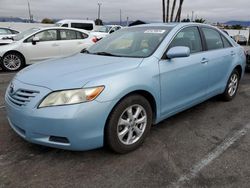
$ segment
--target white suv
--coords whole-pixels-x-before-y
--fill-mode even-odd
[[[61,27],[65,27],[74,28],[86,30],[91,31],[93,31],[95,27],[95,22],[92,20],[62,20],[58,22],[57,21],[56,26]]]
[[[52,27],[50,28],[36,28],[30,29],[19,34],[14,37],[14,42],[8,45],[1,46],[0,51],[0,57],[1,59],[0,64],[2,69],[8,71],[15,71],[19,70],[26,64],[30,64],[52,58],[57,58],[70,56],[74,54],[78,53],[94,44],[95,42],[95,38],[89,32],[77,29],[67,28]]]

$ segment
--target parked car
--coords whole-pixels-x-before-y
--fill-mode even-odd
[[[56,26],[61,27],[65,27],[74,28],[86,30],[91,31],[93,31],[95,27],[95,22],[91,20],[62,20],[58,22],[57,21]]]
[[[241,35],[236,35],[232,37],[239,45],[247,45],[247,38],[245,36]]]
[[[90,32],[95,36],[99,39],[99,40],[108,35],[115,32],[116,31],[120,30],[122,27],[119,25],[104,25],[106,26],[101,26],[97,27],[97,25],[93,32]]]
[[[83,53],[67,58],[56,60],[51,60],[47,62],[30,66],[19,72],[7,88],[5,98],[7,114],[10,125],[16,133],[29,142],[52,147],[73,150],[87,150],[97,148],[106,145],[114,151],[120,153],[125,153],[140,147],[150,130],[151,124],[156,124],[169,117],[217,95],[221,95],[224,100],[231,101],[236,95],[240,80],[244,74],[245,64],[245,57],[244,50],[223,32],[209,25],[193,23],[172,23],[170,24],[151,24],[122,29],[106,37],[91,47]]]
[[[5,45],[13,42],[12,38],[20,32],[17,31],[9,28],[1,27],[0,28],[0,46],[3,45]]]
[[[21,33],[14,37],[14,42],[8,45],[2,46],[0,48],[0,55],[1,59],[0,64],[3,70],[8,71],[16,71],[21,69],[27,64],[32,64],[36,62],[46,60],[52,58],[57,58],[70,56],[79,52],[93,45],[96,38],[92,36],[89,32],[77,29],[67,28],[49,27],[51,28],[33,28]]]

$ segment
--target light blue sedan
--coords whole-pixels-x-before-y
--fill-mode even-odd
[[[152,24],[123,29],[103,39],[90,48],[75,56],[36,64],[26,68],[17,74],[8,87],[5,97],[7,113],[10,125],[19,135],[29,142],[52,147],[73,150],[87,150],[97,148],[106,145],[114,151],[120,153],[124,153],[134,150],[142,144],[150,130],[151,125],[159,122],[175,114],[200,103],[214,96],[219,95],[226,101],[232,100],[237,93],[239,82],[243,75],[246,61],[244,50],[229,37],[219,30],[211,26],[191,23],[186,24]]]

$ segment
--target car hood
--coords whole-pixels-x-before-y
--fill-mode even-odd
[[[103,56],[99,55],[83,54],[77,54],[77,55],[65,58],[59,59],[50,60],[45,62],[38,63],[30,66],[24,69],[17,74],[15,78],[24,83],[48,88],[52,90],[68,89],[73,88],[79,88],[84,86],[88,82],[101,77],[119,73],[133,69],[139,66],[143,59],[141,58],[130,58]]]

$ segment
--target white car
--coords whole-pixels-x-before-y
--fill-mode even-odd
[[[0,46],[0,57],[1,59],[0,64],[2,69],[6,71],[15,71],[19,70],[27,64],[32,64],[36,62],[46,60],[52,58],[58,58],[70,56],[80,52],[94,44],[96,40],[89,32],[77,29],[67,28],[52,27],[48,28],[36,28],[30,29],[19,34],[14,37],[14,42],[8,45]]]
[[[13,37],[19,33],[18,31],[8,28],[2,27],[0,27],[0,45],[5,45],[13,42],[12,37]]]
[[[93,31],[95,27],[96,26],[94,21],[92,20],[61,20],[59,21],[55,24],[55,25],[59,27],[66,27],[73,28],[82,29],[84,30]]]
[[[116,31],[122,28],[120,25],[106,25],[104,26],[96,26],[95,30],[92,32],[90,33],[95,36],[99,39],[99,40]]]

